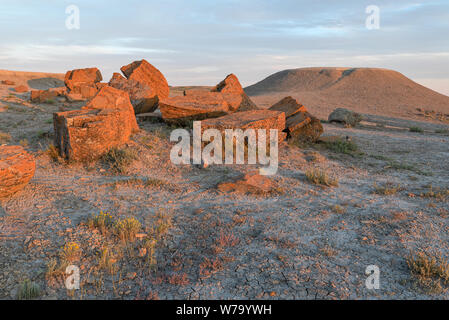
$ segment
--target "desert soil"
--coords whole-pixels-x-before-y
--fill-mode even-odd
[[[0,129],[5,144],[21,144],[37,158],[36,175],[25,189],[0,203],[0,299],[15,299],[20,284],[28,278],[41,288],[41,299],[293,299],[449,299],[448,286],[435,291],[421,286],[408,267],[406,258],[421,249],[448,257],[449,245],[448,198],[430,196],[429,190],[444,192],[449,189],[449,126],[446,122],[421,121],[383,117],[384,125],[350,128],[324,123],[325,135],[347,137],[359,146],[361,154],[351,155],[336,153],[319,145],[299,146],[285,142],[279,148],[279,172],[272,178],[282,192],[269,195],[224,194],[216,191],[216,185],[256,168],[242,165],[200,167],[172,165],[169,159],[171,144],[169,138],[171,128],[160,122],[139,122],[141,130],[128,145],[138,156],[123,174],[114,174],[101,162],[86,164],[53,161],[47,150],[52,143],[52,113],[62,108],[68,110],[80,107],[59,102],[38,105],[27,102],[29,94],[15,94],[9,87],[0,86]],[[154,227],[165,227],[155,247],[155,260],[151,269],[138,252],[141,240],[123,244],[111,234],[102,234],[86,225],[87,218],[102,211],[116,217],[135,217],[142,225],[142,232],[149,234]],[[76,242],[81,248],[80,258],[72,263],[81,268],[81,290],[65,290],[63,277],[50,273],[48,265],[59,261],[62,248],[68,242]],[[339,180],[338,186],[325,187],[309,183],[304,173],[311,168],[321,168]],[[365,270],[370,264],[380,267],[380,290],[367,289]],[[401,187],[395,195],[375,194],[376,187],[388,183]],[[116,254],[109,269],[102,264],[100,257],[106,247]],[[421,127],[422,133],[397,128]]]

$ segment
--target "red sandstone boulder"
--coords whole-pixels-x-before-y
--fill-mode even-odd
[[[157,109],[159,100],[155,90],[152,89],[147,85],[143,82],[139,82],[135,80],[125,78],[118,73],[114,73],[113,76],[109,82],[109,86],[122,90],[128,93],[136,114],[144,113],[148,113],[152,112]]]
[[[182,96],[167,98],[159,102],[159,107],[165,122],[182,124],[189,121],[196,120],[200,120],[218,117],[225,115],[229,112],[229,107],[227,103],[220,94],[203,94],[205,95]]]
[[[260,175],[257,171],[246,174],[243,178],[237,179],[233,181],[220,183],[217,187],[219,191],[227,193],[234,193],[259,195],[263,195],[271,193],[276,190],[274,182],[269,178],[265,176]]]
[[[184,93],[185,96],[194,97],[221,97],[228,105],[229,111],[231,112],[246,111],[259,109],[255,105],[249,98],[246,94],[239,94],[228,92],[230,93],[224,93],[215,91],[193,90],[185,90]]]
[[[84,69],[79,69],[68,71],[65,76],[65,80],[64,81],[66,86],[69,90],[69,93],[76,94],[81,94],[84,99],[90,99],[94,97],[98,90],[97,85],[102,79],[101,71],[97,68],[86,68]]]
[[[15,92],[19,93],[23,93],[28,92],[29,88],[28,87],[24,85],[19,85],[21,86],[18,86],[14,88]]]
[[[286,117],[286,130],[288,137],[300,140],[306,142],[316,142],[324,131],[320,120],[309,113],[306,108],[295,99],[291,97],[286,97],[268,109],[274,111],[280,111],[285,113]]]
[[[11,86],[15,85],[15,82],[13,81],[7,80],[3,80],[0,82],[4,85],[8,85]]]
[[[267,129],[266,133],[267,141],[269,141],[270,133],[269,129],[277,129],[278,131],[279,141],[284,140],[286,135],[282,132],[285,128],[285,113],[279,111],[259,110],[252,110],[250,111],[238,112],[214,119],[208,119],[201,122],[201,127],[203,131],[207,129],[217,129],[223,133],[224,133],[226,129],[242,129],[243,131],[247,129]]]
[[[154,91],[158,101],[169,97],[169,87],[166,79],[162,73],[155,67],[145,60],[141,60],[139,61],[135,61],[128,65],[122,67],[121,70],[125,76],[129,80],[133,80],[142,83],[147,86]],[[147,107],[148,111],[151,108]],[[156,102],[156,109],[157,107],[157,100]]]
[[[58,95],[58,93],[54,91],[46,90],[32,90],[31,92],[31,96],[30,98],[32,102],[39,103],[46,103],[51,101],[57,97]]]
[[[27,152],[20,146],[0,146],[0,199],[10,196],[25,187],[34,175],[35,169],[35,160],[33,156]]]
[[[59,87],[55,88],[51,88],[47,90],[32,90],[31,93],[30,99],[32,102],[39,103],[46,103],[51,101],[58,97],[62,97],[66,96],[67,92],[67,88],[65,87]]]
[[[81,161],[89,161],[97,159],[113,147],[117,147],[127,142],[132,134],[139,129],[138,128],[133,108],[126,92],[105,85],[87,105],[80,110],[56,113],[54,115],[55,142],[62,156],[70,160]]]
[[[258,108],[254,102],[247,96],[242,87],[238,79],[234,74],[230,74],[222,81],[214,87],[211,91],[214,92],[218,92],[222,93],[223,97],[230,105],[230,110],[233,112],[244,111],[257,110]]]
[[[234,74],[230,74],[222,81],[214,87],[211,91],[213,92],[232,93],[236,94],[240,94],[244,93],[243,89],[238,79]]]

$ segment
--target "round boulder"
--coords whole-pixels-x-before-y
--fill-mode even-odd
[[[328,121],[331,122],[343,123],[344,124],[353,127],[355,126],[363,120],[362,115],[360,115],[360,114],[347,109],[341,108],[336,108],[329,116]]]

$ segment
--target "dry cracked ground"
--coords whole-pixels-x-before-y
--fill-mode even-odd
[[[280,146],[279,171],[273,178],[280,192],[268,195],[245,195],[220,193],[216,188],[217,184],[254,169],[247,166],[175,166],[170,163],[170,128],[163,123],[139,122],[141,130],[126,147],[129,161],[115,171],[105,162],[85,164],[63,162],[52,154],[52,113],[62,108],[60,103],[29,105],[11,95],[1,98],[0,129],[3,143],[22,144],[37,157],[36,175],[25,189],[0,204],[0,299],[12,299],[32,293],[40,299],[400,299],[449,299],[449,267],[444,261],[448,255],[449,139],[447,123],[418,122],[396,119],[382,119],[408,129],[401,130],[389,125],[346,127],[324,123],[325,136],[343,135],[345,142],[340,144],[298,145],[285,142]],[[80,290],[70,291],[65,288],[65,267],[70,264],[80,267]],[[328,179],[338,179],[338,186],[325,186],[310,182],[306,174],[316,167],[328,175]],[[380,268],[380,290],[367,289],[365,270],[371,264]],[[124,233],[117,232],[119,223],[125,224]]]

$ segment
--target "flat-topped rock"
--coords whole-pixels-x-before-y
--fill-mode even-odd
[[[34,175],[35,169],[35,160],[33,156],[26,151],[20,146],[0,146],[0,199],[10,196],[24,188],[29,182]]]
[[[14,81],[8,80],[3,80],[0,82],[4,85],[12,86],[16,84]]]
[[[220,94],[205,94],[207,95],[182,96],[174,97],[165,99],[159,102],[159,107],[164,121],[175,123],[177,123],[194,120],[200,120],[218,117],[225,115],[229,112],[229,107],[227,103]]]
[[[54,115],[55,142],[60,151],[61,156],[70,160],[81,161],[89,161],[94,160],[100,157],[112,147],[117,147],[127,142],[132,134],[139,129],[138,127],[133,108],[126,92],[105,85],[87,105],[80,110],[56,113]]]
[[[278,129],[279,142],[285,139],[285,135],[283,131],[285,128],[285,112],[266,110],[252,110],[250,111],[238,112],[217,118],[213,119],[208,119],[201,122],[201,127],[203,131],[210,128],[217,129],[224,133],[226,129],[240,129],[244,130],[249,129],[267,129],[267,142],[270,133],[270,129]]]

